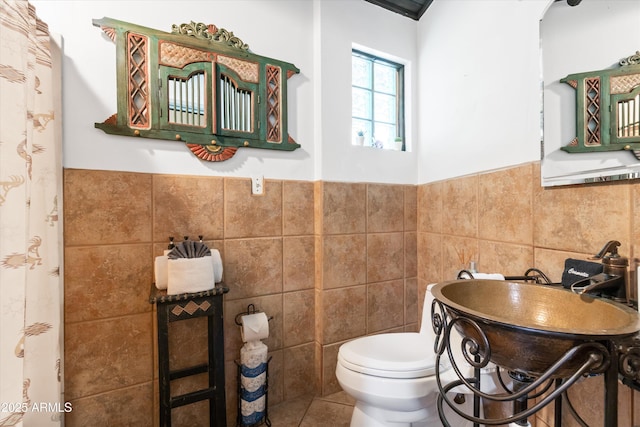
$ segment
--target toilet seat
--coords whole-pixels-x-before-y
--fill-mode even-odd
[[[393,333],[367,336],[345,343],[339,348],[338,361],[347,369],[369,375],[386,378],[404,379],[428,377],[435,375],[435,365],[436,357],[427,339],[416,333]]]

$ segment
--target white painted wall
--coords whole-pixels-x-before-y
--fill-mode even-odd
[[[86,0],[82,1],[33,0],[34,5],[40,18],[47,22],[51,31],[62,35],[64,41],[63,96],[64,129],[63,143],[65,167],[178,174],[250,176],[256,173],[271,178],[314,179],[313,157],[316,143],[313,132],[313,35],[312,31],[313,5],[311,0],[246,1],[242,0],[186,1],[155,0],[111,1]],[[104,16],[170,32],[171,24],[179,24],[192,21],[210,23],[233,32],[247,43],[253,52],[291,62],[301,69],[301,74],[290,78],[290,133],[303,147],[293,152],[283,152],[272,150],[240,149],[230,161],[211,163],[198,160],[183,143],[108,135],[94,127],[94,122],[102,122],[116,111],[116,93],[115,44],[106,38],[100,29],[92,25],[92,20]]]
[[[409,71],[415,62],[417,22],[359,0],[183,0],[179,1],[159,0],[104,1],[100,0],[31,0],[40,18],[47,22],[51,31],[62,35],[64,42],[63,83],[64,167],[178,174],[236,176],[262,175],[268,178],[283,179],[416,183],[416,153],[394,153],[351,147],[350,112],[351,97],[350,84],[350,54],[352,41],[385,52],[392,53],[407,61]],[[91,21],[104,16],[170,32],[171,25],[192,21],[210,23],[232,31],[249,45],[252,52],[294,63],[302,72],[289,80],[289,132],[303,148],[290,152],[241,148],[231,160],[212,163],[198,160],[183,143],[109,135],[93,127],[95,122],[101,122],[116,112],[115,47]],[[407,114],[412,114],[413,96],[408,91],[410,102]],[[411,144],[416,132],[410,127],[408,133]]]
[[[388,11],[361,0],[318,0],[320,44],[320,57],[319,94],[321,102],[319,118],[322,124],[321,144],[322,160],[319,166],[321,179],[331,181],[355,181],[416,184],[417,180],[417,154],[420,148],[418,143],[415,92],[417,77],[417,54],[416,21]],[[406,141],[410,152],[399,152],[350,145],[353,138],[351,134],[351,52],[354,43],[360,48],[373,49],[405,65],[405,95]]]
[[[578,6],[573,8],[562,2],[555,3],[547,11],[541,25],[544,86],[544,103],[545,117],[544,126],[545,156],[541,167],[543,185],[560,185],[583,182],[585,178],[640,172],[640,163],[631,153],[622,151],[602,153],[567,153],[559,149],[576,137],[576,91],[568,85],[558,81],[570,74],[613,68],[617,70],[619,60],[634,54],[640,50],[640,1],[620,0],[605,0],[591,1],[585,0]]]
[[[550,0],[435,0],[418,24],[419,53],[419,112],[418,117],[420,141],[419,160],[419,183],[429,182],[526,163],[540,159],[540,115],[541,101],[539,46],[539,21]]]
[[[541,79],[539,21],[553,0],[434,0],[419,23],[360,0],[156,0],[106,1],[98,0],[32,0],[40,17],[64,38],[64,167],[183,174],[234,176],[263,175],[268,178],[287,179],[421,184],[540,160],[540,139]],[[303,147],[293,152],[241,148],[233,159],[218,163],[201,162],[180,143],[107,135],[93,126],[116,112],[115,47],[90,21],[105,16],[168,31],[172,24],[196,20],[226,28],[250,44],[253,52],[292,62],[302,71],[290,79],[290,133]],[[351,145],[350,51],[354,44],[395,56],[407,67],[407,141],[410,152],[383,151]],[[587,0],[568,12],[577,12],[595,2],[603,7],[613,3],[632,5],[632,0]],[[598,65],[619,58],[598,58]],[[608,32],[593,38],[605,40]],[[599,30],[602,23],[590,26]]]

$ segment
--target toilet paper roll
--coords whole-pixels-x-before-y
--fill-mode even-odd
[[[266,396],[263,396],[254,401],[250,402],[243,400],[241,400],[242,425],[253,425],[262,420],[265,414]]]
[[[154,272],[155,284],[158,289],[162,290],[167,289],[168,283],[168,258],[165,254],[165,256],[159,256],[155,258],[154,267]]]
[[[252,425],[261,420],[264,415],[266,400],[266,373],[268,361],[268,347],[258,339],[244,344],[240,352],[240,379],[241,383],[240,394],[240,403],[243,423],[241,425]],[[256,316],[254,315],[247,315],[245,317]]]
[[[266,370],[266,364],[268,357],[268,347],[260,341],[250,341],[243,345],[240,351],[240,358],[242,367],[241,372],[243,376],[252,377],[256,377]]]
[[[242,326],[241,331],[242,341],[246,343],[253,341],[256,341],[268,338],[269,334],[268,316],[263,312],[252,314],[242,316]]]
[[[211,256],[213,264],[214,272],[214,278],[216,284],[222,281],[223,272],[223,268],[222,261],[220,253],[217,249],[211,249]]]
[[[248,392],[255,392],[266,384],[266,365],[265,367],[265,371],[254,377],[248,377],[241,374],[241,382],[242,388]]]

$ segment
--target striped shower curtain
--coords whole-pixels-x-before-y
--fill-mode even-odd
[[[48,27],[37,18],[34,8],[25,0],[0,0],[0,426],[61,426],[65,410],[73,410],[62,402],[61,346],[62,322],[61,242],[59,216],[61,180],[60,119],[55,113],[60,86],[52,60]]]

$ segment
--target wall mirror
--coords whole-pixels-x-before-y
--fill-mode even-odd
[[[640,134],[638,128],[638,118],[640,114],[640,65],[636,65],[636,52],[640,50],[640,28],[637,24],[640,13],[640,3],[621,0],[583,1],[574,7],[564,2],[552,2],[541,19],[540,26],[543,100],[541,173],[543,186],[579,184],[640,178]]]

